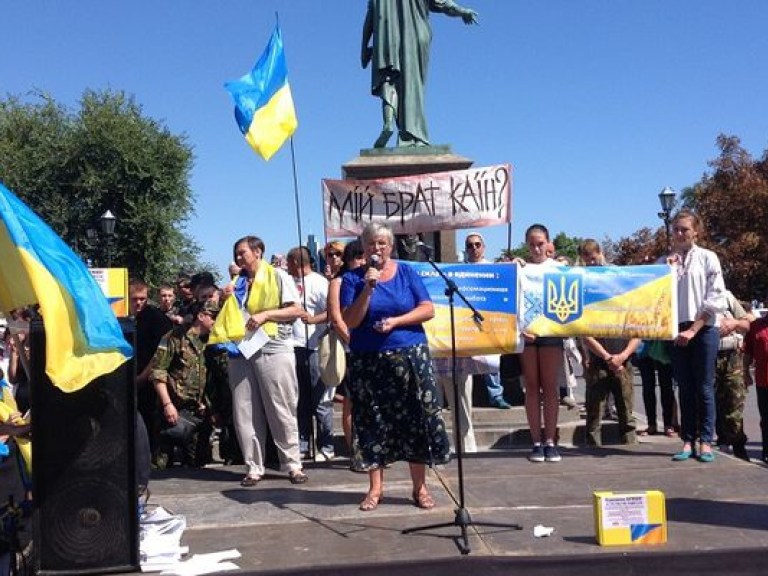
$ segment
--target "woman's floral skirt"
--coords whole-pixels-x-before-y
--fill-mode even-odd
[[[390,351],[375,353],[349,353],[349,386],[352,402],[353,429],[357,440],[353,460],[357,469],[370,470],[401,460],[413,463],[443,464],[449,461],[450,446],[437,398],[436,385],[431,359],[427,345],[417,345]]]

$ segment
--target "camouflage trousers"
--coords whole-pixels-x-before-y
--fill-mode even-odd
[[[718,352],[716,363],[715,380],[716,426],[717,439],[721,443],[731,445],[745,445],[747,438],[743,429],[743,417],[747,394],[747,390],[743,383],[742,364],[742,353],[734,350]]]
[[[591,362],[585,370],[586,390],[586,444],[592,446],[602,446],[601,426],[604,407],[609,394],[613,395],[619,423],[620,443],[630,445],[636,443],[636,421],[633,411],[633,379],[631,365],[627,363],[622,371],[617,374],[612,372],[604,367],[598,366],[596,362]]]

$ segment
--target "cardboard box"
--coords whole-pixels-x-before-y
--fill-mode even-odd
[[[649,544],[662,544],[667,542],[667,528],[665,504],[665,495],[660,491],[653,490],[640,492],[614,492],[602,491],[594,493],[594,511],[597,543],[603,546]]]

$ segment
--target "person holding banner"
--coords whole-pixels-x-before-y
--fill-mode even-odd
[[[632,445],[637,443],[635,418],[633,410],[634,402],[633,378],[630,360],[640,343],[640,339],[601,338],[585,337],[583,341],[588,352],[585,363],[586,395],[586,445],[602,446],[601,429],[603,410],[609,394],[613,395],[619,423],[620,440],[623,445]],[[579,263],[586,266],[606,266],[606,262],[600,245],[595,239],[585,239],[578,247]]]
[[[530,462],[559,462],[562,458],[555,444],[560,401],[558,382],[559,375],[564,369],[563,338],[551,337],[538,337],[523,330],[524,348],[521,358],[525,387],[525,409],[533,444],[529,458]],[[559,265],[549,256],[550,238],[548,229],[540,224],[534,224],[526,230],[525,238],[529,253],[528,261],[517,258],[513,261],[522,267],[521,272],[525,276],[526,269]],[[542,418],[544,427],[542,438]]]
[[[684,208],[672,220],[672,253],[667,259],[667,263],[676,266],[679,332],[674,342],[672,353],[672,365],[674,377],[679,386],[682,450],[673,456],[673,461],[684,461],[695,456],[695,443],[698,431],[701,444],[698,460],[702,462],[711,462],[715,459],[712,447],[715,423],[715,395],[714,391],[715,367],[719,343],[718,316],[725,310],[725,286],[720,263],[716,254],[697,245],[696,241],[703,232],[699,216]]]
[[[490,406],[499,409],[511,409],[512,406],[506,401],[503,395],[504,388],[501,382],[499,373],[481,374],[481,378],[486,388]],[[487,263],[489,262],[485,256],[485,247],[484,238],[478,233],[475,232],[468,234],[465,240],[465,259],[466,263]],[[471,405],[467,408],[471,411]],[[471,381],[469,385],[471,391]],[[467,377],[471,379],[472,375]]]
[[[368,265],[346,273],[342,280],[340,298],[344,321],[350,330],[349,378],[354,428],[357,435],[360,461],[369,474],[369,489],[359,508],[364,511],[374,510],[382,500],[385,465],[404,459],[409,463],[415,506],[424,509],[434,508],[435,502],[427,489],[425,464],[440,464],[449,461],[449,442],[437,399],[436,385],[426,335],[422,324],[434,317],[434,307],[421,278],[407,265],[391,259],[394,237],[390,227],[373,221],[364,228],[362,238]]]

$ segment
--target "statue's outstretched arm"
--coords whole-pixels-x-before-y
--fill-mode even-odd
[[[453,17],[461,17],[464,23],[468,25],[473,24],[478,24],[478,13],[471,9],[463,7],[451,0],[431,0],[430,5],[430,9],[436,12],[441,12]]]
[[[462,9],[463,11],[461,17],[464,23],[468,25],[478,24],[478,13],[471,9]]]

